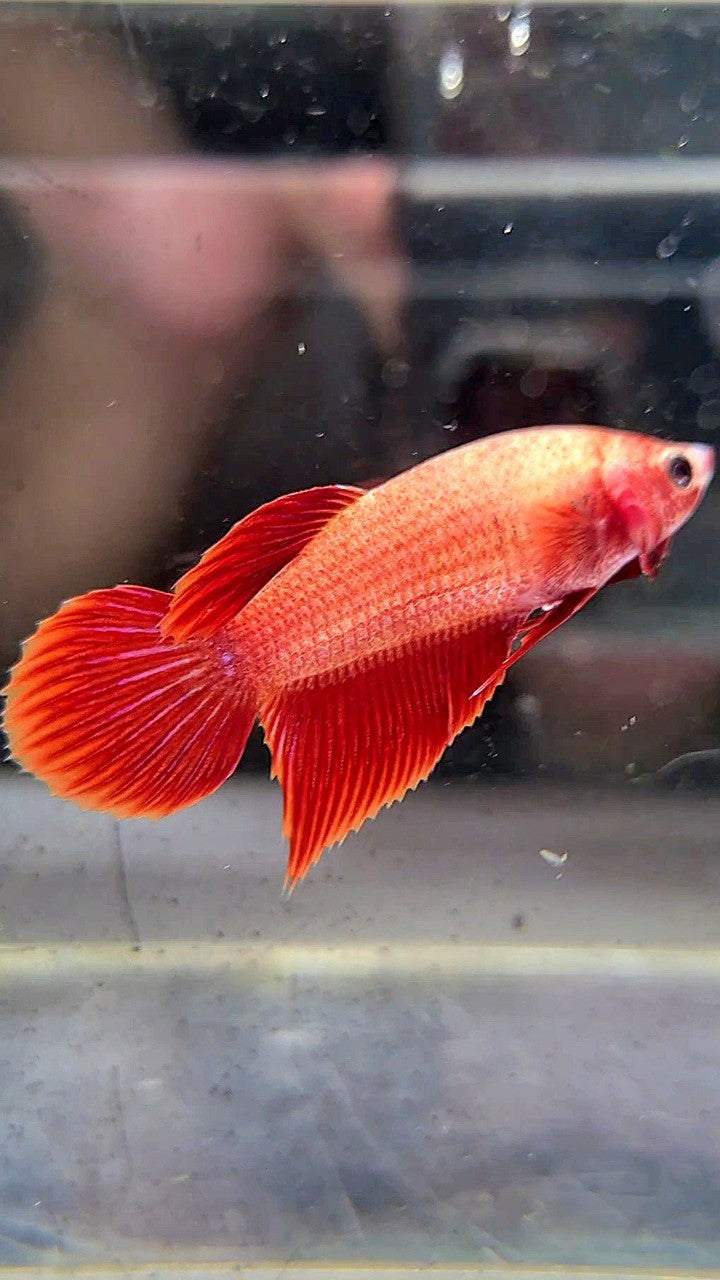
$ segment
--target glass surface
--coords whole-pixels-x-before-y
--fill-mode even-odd
[[[351,1274],[396,1277],[422,1266],[438,1277],[702,1272],[720,1268],[720,861],[720,507],[716,485],[677,542],[657,581],[614,586],[517,665],[481,720],[451,746],[430,782],[324,858],[288,899],[280,799],[258,731],[236,776],[202,805],[154,825],[79,812],[6,763],[0,782],[0,1275],[189,1276]],[[520,425],[599,422],[720,445],[720,10],[713,5],[376,6],[25,5],[0,10],[0,651],[9,666],[24,636],[64,598],[127,580],[164,589],[237,519],[278,494],[325,483],[372,484],[454,445]]]

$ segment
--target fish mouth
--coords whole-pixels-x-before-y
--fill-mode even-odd
[[[699,484],[703,490],[708,487],[714,475],[716,452],[714,446],[703,443],[693,443],[686,446],[687,454],[692,464],[695,475]]]

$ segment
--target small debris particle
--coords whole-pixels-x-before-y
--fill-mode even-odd
[[[511,925],[514,930],[520,930],[525,926],[526,918],[523,913],[517,912],[512,918]]]
[[[539,851],[541,856],[550,866],[557,867],[562,865],[567,861],[568,857],[567,852],[561,853],[557,853],[545,848]]]

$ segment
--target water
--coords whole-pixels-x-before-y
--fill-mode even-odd
[[[720,510],[715,489],[677,542],[657,584],[629,583],[608,592],[519,664],[480,724],[456,742],[429,783],[323,859],[291,897],[285,897],[281,802],[258,734],[238,775],[201,806],[160,823],[119,823],[57,802],[34,780],[0,768],[0,1275],[187,1276],[348,1274],[396,1277],[420,1266],[436,1277],[645,1273],[720,1269],[718,821]],[[422,458],[511,425],[598,421],[720,444],[717,360],[717,129],[711,64],[720,15],[630,8],[448,11],[440,7],[222,13],[133,8],[81,18],[50,10],[36,23],[13,11],[2,28],[0,200],[0,603],[0,647],[6,664],[37,620],[73,593],[127,579],[165,588],[237,519],[277,493],[328,482],[375,483]]]

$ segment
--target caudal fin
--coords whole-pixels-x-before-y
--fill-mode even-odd
[[[88,809],[106,811],[118,817],[159,818],[196,802],[217,789],[238,764],[255,718],[255,707],[236,667],[236,657],[220,632],[215,638],[176,643],[161,634],[160,626],[173,597],[166,593],[134,586],[119,586],[70,600],[42,624],[27,643],[7,685],[4,725],[13,758],[25,769],[40,777],[55,794]]]

